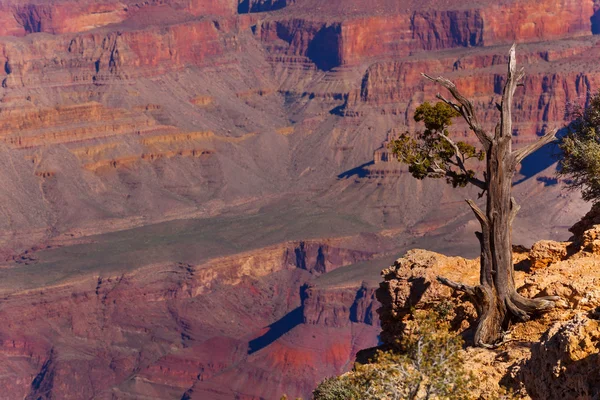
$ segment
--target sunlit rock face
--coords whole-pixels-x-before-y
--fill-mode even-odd
[[[597,361],[600,336],[598,308],[600,304],[599,274],[596,268],[600,255],[598,246],[594,246],[600,225],[593,225],[583,232],[583,243],[577,235],[570,242],[538,241],[530,250],[516,246],[513,251],[517,291],[527,297],[556,296],[560,298],[554,309],[529,321],[512,323],[500,357],[496,350],[470,347],[464,350],[465,368],[482,377],[474,395],[487,399],[502,390],[510,389],[524,398],[559,399],[570,396],[595,396],[599,394]],[[431,251],[411,250],[382,272],[382,281],[375,295],[382,305],[378,311],[382,328],[381,339],[385,345],[395,345],[411,327],[411,317],[415,310],[436,311],[449,322],[452,330],[466,338],[467,342],[472,339],[477,317],[473,306],[467,297],[439,283],[435,277],[440,276],[475,286],[478,281],[478,259],[467,259],[460,257],[448,257]],[[597,215],[597,210],[587,215],[572,231],[579,231]]]

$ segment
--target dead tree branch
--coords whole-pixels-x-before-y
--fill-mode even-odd
[[[473,200],[469,199],[465,200],[466,201],[472,210],[479,221],[483,229],[489,227],[489,223],[488,219],[483,211],[477,206]]]
[[[454,290],[460,291],[474,297],[476,295],[475,288],[476,287],[472,286],[452,281],[446,278],[439,276],[438,275],[437,279],[440,283],[453,289]]]
[[[513,159],[513,163],[515,167],[525,158],[547,144],[550,143],[556,139],[557,129],[552,129],[533,143],[514,151],[512,154]]]
[[[484,130],[478,121],[472,102],[460,93],[454,83],[443,77],[433,77],[423,73],[422,76],[431,81],[439,84],[444,87],[449,91],[459,104],[453,102],[446,99],[442,96],[438,94],[438,98],[452,107],[460,113],[480,141],[486,151],[492,143],[492,139]]]

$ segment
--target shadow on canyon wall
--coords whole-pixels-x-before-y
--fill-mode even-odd
[[[274,323],[269,326],[269,330],[261,336],[249,342],[248,354],[252,354],[268,346],[277,340],[282,336],[303,322],[303,307],[299,306]]]

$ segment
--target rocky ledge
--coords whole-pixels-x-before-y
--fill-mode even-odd
[[[600,242],[599,207],[595,207],[571,231],[575,234],[569,242],[540,241],[530,249],[514,246],[515,278],[519,293],[529,297],[553,295],[562,297],[558,307],[529,321],[512,325],[505,344],[496,349],[487,349],[468,347],[476,314],[468,299],[437,282],[436,277],[440,275],[457,281],[476,283],[478,279],[478,260],[450,257],[424,250],[411,250],[382,272],[384,279],[376,294],[382,305],[379,311],[382,329],[381,340],[387,345],[393,345],[403,334],[406,325],[415,309],[435,309],[444,312],[454,330],[465,338],[467,346],[464,350],[468,368],[481,378],[479,398],[490,398],[507,389],[515,393],[517,398],[534,399],[590,399],[600,397],[600,312]]]

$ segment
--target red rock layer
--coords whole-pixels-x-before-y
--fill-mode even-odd
[[[242,398],[276,398],[284,394],[295,397],[309,397],[315,386],[313,382],[318,382],[333,371],[345,372],[350,369],[359,350],[377,345],[378,321],[374,316],[379,304],[375,298],[375,288],[364,287],[310,287],[304,290],[301,313],[303,323],[299,323],[292,329],[259,351],[252,352],[245,363],[210,380],[199,379],[185,394],[191,399],[225,399],[235,396]]]
[[[228,393],[235,390],[254,396],[264,395],[269,397],[278,389],[306,397],[322,375],[342,372],[351,367],[354,354],[364,345],[372,345],[377,335],[370,310],[365,317],[365,308],[374,309],[372,289],[347,288],[338,294],[333,290],[327,295],[351,311],[337,317],[337,335],[328,338],[329,324],[302,318],[303,313],[309,315],[314,307],[301,311],[313,296],[313,292],[306,294],[302,303],[300,286],[322,272],[318,265],[324,265],[331,270],[372,257],[373,253],[347,246],[354,238],[338,240],[288,243],[234,256],[216,259],[198,266],[179,264],[150,266],[112,277],[103,276],[18,292],[5,293],[0,309],[5,324],[0,329],[0,361],[3,371],[0,381],[4,394],[11,398],[45,398],[78,399],[97,396],[168,398],[181,398],[184,392],[194,393],[215,384]],[[296,336],[317,344],[324,353],[304,349]],[[228,385],[220,383],[229,379],[233,370],[244,372]],[[270,340],[267,332],[280,324],[282,329]],[[273,374],[268,380],[260,375],[279,368],[281,375]],[[268,345],[280,336],[287,337],[282,344]],[[286,322],[286,314],[299,316]],[[267,336],[264,343],[255,339]],[[303,376],[300,383],[295,374]],[[282,323],[275,320],[283,316]]]
[[[378,325],[379,321],[375,312],[378,307],[374,289],[369,287],[365,284],[357,291],[355,287],[344,288],[336,287],[330,288],[308,287],[305,292],[306,297],[303,302],[303,316],[305,324],[318,325],[330,327],[340,328],[348,326],[351,322],[360,323],[364,323],[370,325]]]
[[[25,2],[14,3],[4,2],[0,6],[6,23],[0,29],[0,35],[22,36],[29,33],[42,32],[50,33],[79,32],[123,21],[127,15],[127,7],[122,3],[115,1],[107,1],[103,2],[81,3],[60,2],[50,3]]]
[[[373,111],[401,116],[412,115],[416,106],[425,100],[433,101],[439,88],[422,78],[421,73],[427,73],[434,76],[443,75],[454,81],[463,94],[477,101],[479,119],[491,129],[498,115],[493,98],[500,95],[506,60],[485,50],[473,50],[465,55],[454,52],[440,53],[436,58],[424,57],[409,58],[404,61],[385,61],[372,64],[365,73],[360,90],[355,90],[349,94],[345,112],[352,116]],[[516,103],[514,118],[517,142],[533,140],[537,134],[550,127],[561,127],[567,121],[566,106],[570,104],[583,104],[600,79],[600,70],[589,60],[590,55],[600,52],[595,37],[587,41],[565,42],[564,47],[550,52],[543,45],[520,46],[521,55],[519,62],[525,65],[527,73],[523,87],[518,90],[515,97]],[[467,128],[459,124],[459,130],[464,130],[463,135],[468,135]],[[405,118],[409,127],[415,123],[411,118]]]
[[[236,28],[229,26],[229,21],[221,20],[204,19],[175,24],[160,30],[148,28],[139,30],[111,31],[100,31],[74,36],[44,37],[31,44],[25,52],[21,47],[28,42],[9,40],[0,40],[0,47],[4,61],[3,88],[35,87],[51,85],[97,84],[110,79],[131,79],[149,76],[159,76],[165,72],[180,69],[188,65],[202,65],[228,53],[239,51],[239,45],[235,37],[230,32]]]
[[[179,12],[183,12],[196,16],[202,15],[229,16],[234,15],[237,5],[234,0],[194,0],[190,1],[174,0],[155,0],[142,2],[109,0],[98,2],[74,2],[68,1],[42,2],[34,0],[23,2],[7,0],[0,3],[0,9],[5,23],[0,29],[0,36],[22,36],[26,34],[41,32],[54,34],[83,32],[112,24],[116,24],[132,18],[151,18],[156,11],[155,7],[160,6],[162,23],[171,15]]]
[[[531,42],[589,35],[592,33],[590,18],[594,13],[592,1],[563,0],[559,2],[548,0],[541,3],[530,1],[525,3],[511,2],[507,4],[465,7],[448,5],[442,10],[402,10],[390,9],[386,15],[367,15],[378,9],[371,4],[358,6],[362,14],[327,19],[318,15],[307,16],[308,7],[292,7],[292,12],[298,9],[305,12],[296,12],[299,17],[272,17],[258,24],[261,40],[266,43],[274,55],[282,54],[309,57],[319,68],[327,70],[342,65],[356,65],[381,57],[404,57],[416,51],[440,50],[449,48],[504,44],[514,41]]]

